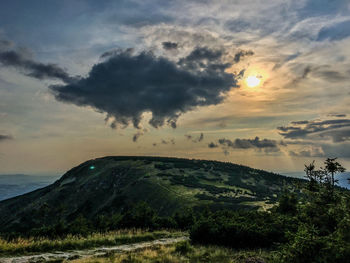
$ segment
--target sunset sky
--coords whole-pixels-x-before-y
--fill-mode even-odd
[[[325,157],[338,157],[346,168],[350,169],[350,0],[244,0],[224,1],[190,0],[166,1],[122,0],[118,1],[70,0],[2,0],[0,4],[0,173],[52,174],[61,173],[89,159],[110,155],[139,155],[168,156],[227,161],[276,172],[302,171],[304,164],[316,159],[320,165]]]

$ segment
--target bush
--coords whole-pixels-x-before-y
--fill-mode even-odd
[[[213,214],[208,217],[204,217],[200,219],[195,223],[190,232],[191,241],[192,240],[197,243],[208,244],[222,245],[234,248],[246,248],[271,247],[276,243],[282,243],[287,241],[285,234],[288,228],[292,229],[293,222],[280,215],[274,215],[264,212],[247,212],[220,211]]]
[[[177,252],[181,254],[185,255],[191,252],[193,249],[189,242],[187,241],[183,241],[178,243],[177,243],[175,247],[175,252]]]

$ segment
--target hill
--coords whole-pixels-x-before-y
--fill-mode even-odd
[[[38,176],[19,174],[0,174],[0,201],[16,196],[24,194],[46,186],[54,182],[59,177],[54,175],[48,176]]]
[[[128,157],[107,157],[90,160],[70,170],[54,183],[48,186],[29,193],[0,202],[0,228],[3,232],[20,229],[22,231],[36,227],[53,224],[59,220],[69,222],[81,215],[87,218],[92,219],[100,215],[124,212],[137,203],[144,201],[160,215],[168,216],[187,208],[200,209],[207,207],[212,209],[229,208],[236,209],[240,208],[253,209],[270,207],[286,188],[300,195],[300,191],[296,188],[296,184],[303,183],[300,179],[291,178],[268,172],[230,163],[211,161],[156,157]]]

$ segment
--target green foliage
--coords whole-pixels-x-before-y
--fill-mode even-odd
[[[274,255],[272,252],[259,250],[246,250],[238,251],[226,248],[214,246],[202,246],[194,245],[192,246],[185,242],[180,242],[180,244],[174,244],[166,246],[155,246],[150,248],[122,253],[116,253],[108,257],[96,257],[76,260],[72,263],[124,263],[128,262],[137,263],[206,263],[263,263],[271,262]],[[185,250],[181,249],[185,246]]]
[[[183,242],[178,242],[175,247],[175,252],[185,255],[189,253],[193,250],[193,248],[188,241],[181,241]]]
[[[328,158],[325,162],[325,167],[319,170],[315,170],[314,162],[305,166],[306,175],[309,179],[309,183],[306,189],[307,197],[304,203],[300,204],[298,210],[298,232],[289,234],[289,240],[281,249],[283,257],[281,262],[293,262],[297,263],[316,262],[322,262],[333,263],[348,262],[350,257],[350,209],[350,197],[348,192],[340,191],[336,189],[335,184],[336,181],[335,176],[338,172],[342,172],[346,170],[334,159]]]
[[[278,213],[285,214],[296,215],[297,211],[298,200],[296,195],[294,193],[290,193],[287,191],[286,190],[280,198],[279,198],[277,206],[276,207]]]
[[[113,165],[112,174],[97,175],[122,187],[125,191],[111,194],[104,205],[94,199],[85,200],[82,206],[72,212],[62,206],[57,211],[50,202],[44,202],[37,206],[32,215],[25,214],[10,227],[21,233],[25,232],[39,240],[43,236],[54,240],[55,246],[64,249],[78,247],[82,245],[91,246],[99,244],[121,244],[131,240],[127,236],[99,241],[89,239],[92,233],[98,232],[102,233],[123,228],[139,228],[152,230],[165,228],[189,230],[192,244],[216,245],[237,249],[272,249],[278,252],[272,254],[277,256],[270,262],[287,263],[332,263],[349,262],[350,254],[350,192],[336,187],[336,175],[345,170],[335,159],[326,159],[323,168],[316,169],[314,162],[304,168],[309,182],[300,184],[301,189],[297,189],[293,184],[273,174],[227,163],[160,158],[155,160],[151,158],[132,157],[128,159],[117,159],[126,163]],[[205,252],[196,250],[195,245],[184,242],[177,245],[170,256],[163,255],[165,260],[148,262],[181,262],[173,260],[184,257],[192,262],[209,262],[208,258],[218,260],[212,262],[230,262],[223,253],[212,254],[206,258]],[[243,210],[237,209],[252,201],[277,202],[269,211]],[[53,247],[48,240],[21,251],[28,252],[49,249]],[[97,182],[97,176],[85,180],[79,187],[88,189]],[[69,241],[57,245],[56,241],[69,238],[73,234],[85,242],[80,243]],[[120,262],[141,262],[138,257],[129,255]],[[151,235],[131,238],[134,242],[155,238]],[[19,204],[10,200],[5,210],[19,208]],[[58,211],[68,214],[63,219],[58,217],[55,222],[53,215]],[[192,195],[190,199],[184,198],[177,189],[183,189]],[[86,171],[90,162],[73,171]],[[64,187],[60,186],[58,196],[67,192]],[[147,163],[147,174],[136,165],[143,166]],[[31,198],[21,198],[21,202],[30,204]],[[18,236],[19,233],[7,234],[8,239]],[[96,191],[94,198],[107,193]],[[45,193],[49,193],[57,186],[51,186]],[[103,165],[96,165],[97,173]],[[8,246],[2,241],[0,248]],[[171,212],[161,214],[161,209]],[[101,184],[108,190],[109,184]],[[130,161],[136,167],[130,168]],[[281,188],[271,193],[277,186]],[[139,203],[140,195],[144,201]]]
[[[120,227],[122,217],[137,204],[142,201],[148,204],[160,218],[151,218],[146,213],[147,223],[136,218],[143,215],[129,214],[131,221],[141,227],[158,228],[159,225],[174,227],[173,220],[169,218],[175,213],[181,214],[188,209],[197,211],[208,205],[212,209],[256,209],[259,205],[263,206],[268,202],[276,202],[278,197],[282,194],[283,186],[296,190],[295,183],[302,181],[236,164],[212,161],[156,157],[120,157],[106,157],[88,161],[70,170],[52,185],[24,195],[0,202],[0,232],[8,234],[12,232],[23,234],[35,230],[46,231],[45,236],[56,227],[54,237],[64,230],[59,230],[61,221],[65,228],[71,228],[74,233],[80,232],[86,234],[91,226],[86,224],[94,224],[93,229],[104,231],[108,229],[116,229]],[[78,224],[70,226],[78,217],[86,219],[82,227]],[[180,222],[180,228],[188,228],[189,223]],[[133,225],[124,221],[124,225]],[[96,168],[91,170],[92,165]]]
[[[70,235],[60,238],[51,239],[40,237],[20,238],[20,237],[10,240],[0,239],[0,256],[7,255],[23,254],[37,252],[62,251],[76,249],[84,249],[102,246],[113,246],[144,241],[150,241],[162,238],[170,237],[179,235],[179,233],[166,231],[145,232],[140,230],[122,230],[117,232],[95,233],[90,234],[85,237],[78,235]]]
[[[337,173],[346,170],[334,159],[326,159],[324,168],[316,171],[314,162],[304,167],[309,182],[303,190],[306,198],[301,199],[293,192],[285,191],[280,197],[276,206],[267,212],[227,211],[220,211],[197,220],[191,229],[190,234],[192,241],[197,243],[222,245],[235,248],[274,248],[279,250],[280,255],[277,262],[292,263],[332,263],[349,262],[350,254],[350,192],[338,190],[335,185]]]
[[[154,210],[147,204],[143,202],[140,202],[135,206],[127,211],[124,215],[120,223],[120,225],[124,228],[129,228],[133,227],[140,228],[148,228],[153,229],[156,225],[155,220],[156,222],[156,214]]]
[[[247,211],[241,211],[237,212],[231,211],[219,211],[207,217],[203,217],[197,221],[190,231],[191,240],[197,243],[208,244],[222,245],[234,248],[247,248],[270,247],[277,243],[285,242],[286,240],[285,234],[289,229],[293,229],[293,221],[282,215],[278,215],[265,212]]]

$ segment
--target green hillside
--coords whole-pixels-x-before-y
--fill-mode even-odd
[[[208,207],[212,209],[226,208],[265,209],[271,206],[286,189],[299,195],[296,185],[302,183],[302,180],[285,177],[280,175],[239,165],[214,161],[194,160],[157,157],[105,157],[88,161],[70,170],[54,183],[46,187],[27,194],[0,202],[0,228],[3,232],[10,231],[14,229],[24,231],[31,228],[54,224],[60,220],[70,222],[81,215],[89,219],[106,214],[121,213],[126,211],[139,202],[145,202],[160,215],[169,216],[188,208],[199,209]]]

